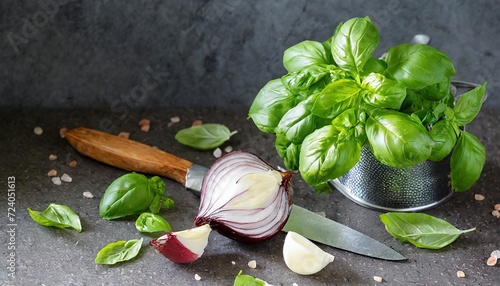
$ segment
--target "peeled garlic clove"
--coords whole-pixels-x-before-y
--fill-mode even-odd
[[[177,232],[169,233],[163,236],[154,239],[150,242],[150,246],[154,247],[156,251],[160,253],[170,260],[177,263],[189,263],[198,259],[204,252],[204,250],[208,243],[208,239],[211,229],[209,225],[203,225],[201,226],[186,230]]]
[[[317,273],[334,260],[334,256],[324,251],[315,244],[297,233],[290,231],[286,236],[283,248],[283,252],[284,260],[289,269],[301,275],[309,275]]]

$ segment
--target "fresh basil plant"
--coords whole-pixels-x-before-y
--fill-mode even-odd
[[[375,58],[373,54],[379,42],[379,32],[369,17],[351,19],[338,25],[330,39],[324,42],[304,41],[289,48],[284,52],[283,63],[288,73],[280,78],[269,81],[257,94],[249,110],[249,117],[261,131],[276,134],[275,148],[289,170],[299,170],[304,180],[319,192],[330,190],[324,187],[328,181],[342,176],[357,163],[363,146],[368,143],[373,154],[382,163],[392,167],[405,168],[427,160],[439,161],[451,154],[451,187],[458,192],[470,189],[480,176],[485,160],[485,148],[476,137],[462,128],[473,120],[480,110],[486,91],[485,84],[462,95],[456,102],[450,88],[451,78],[455,73],[454,65],[445,53],[431,46],[404,44],[390,48],[384,58]]]
[[[106,190],[100,202],[99,210],[101,218],[110,220],[127,216],[132,215],[140,214],[148,210],[153,213],[158,213],[161,207],[172,208],[174,204],[172,200],[164,195],[165,189],[165,185],[162,179],[156,176],[149,179],[144,175],[136,173],[129,173],[120,177],[111,183]]]

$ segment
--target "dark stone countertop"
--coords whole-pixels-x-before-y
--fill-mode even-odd
[[[328,217],[362,232],[386,244],[407,257],[408,261],[394,262],[375,259],[324,246],[322,248],[335,256],[335,261],[317,274],[310,276],[299,276],[287,268],[282,257],[283,233],[261,244],[243,244],[229,239],[216,233],[212,233],[204,255],[194,263],[181,265],[170,262],[147,245],[151,237],[139,233],[135,228],[133,219],[107,221],[100,219],[98,209],[99,202],[108,184],[126,172],[77,154],[59,134],[60,127],[71,128],[81,126],[98,129],[106,128],[112,133],[126,131],[131,133],[131,139],[157,147],[199,164],[208,165],[215,159],[211,152],[193,150],[176,142],[173,137],[177,131],[190,125],[195,119],[223,124],[239,132],[224,145],[253,152],[274,165],[282,165],[274,149],[273,136],[259,132],[252,122],[246,119],[246,109],[171,109],[130,110],[125,114],[113,114],[107,109],[38,109],[26,110],[2,108],[0,112],[1,137],[0,142],[2,153],[0,168],[2,222],[1,226],[2,254],[1,281],[16,285],[231,285],[239,270],[276,285],[376,285],[373,276],[382,276],[385,285],[498,285],[500,278],[500,265],[488,267],[486,261],[492,251],[500,248],[500,220],[491,214],[494,205],[500,203],[500,160],[499,135],[500,110],[484,108],[468,129],[486,145],[487,158],[482,177],[470,192],[457,193],[445,204],[424,212],[446,220],[460,229],[477,228],[474,232],[462,235],[452,244],[440,250],[424,250],[396,240],[386,232],[379,218],[380,212],[364,208],[352,202],[337,191],[327,195],[319,195],[312,192],[298,175],[294,177],[295,202],[313,211],[325,212]],[[167,193],[176,203],[174,210],[162,210],[161,214],[168,220],[175,231],[191,228],[198,207],[199,199],[176,182],[166,179]],[[37,225],[30,217],[26,208],[43,211],[51,202],[69,206],[79,214],[83,228],[82,233]],[[100,249],[112,241],[140,238],[146,239],[138,257],[132,261],[113,266],[96,265],[93,260]],[[8,177],[15,177],[15,212],[8,211],[7,182]],[[53,184],[47,174],[50,169],[56,169],[59,174],[67,173],[74,179],[71,183]],[[15,279],[8,278],[7,259],[12,251],[15,255]],[[10,229],[7,212],[15,214],[15,240],[6,235]],[[143,117],[151,120],[151,130],[147,133],[141,132],[137,124]],[[45,132],[38,137],[33,131],[34,126],[41,126]],[[172,125],[168,124],[172,116],[180,116],[181,122]],[[246,264],[251,260],[257,260],[257,269],[251,269]],[[485,198],[482,202],[474,199],[474,194],[482,194]],[[86,190],[96,196],[91,199],[82,196]],[[466,278],[457,278],[456,271],[464,271]],[[48,159],[50,154],[56,154],[59,158],[53,162]],[[74,168],[67,165],[73,159],[78,163]],[[9,242],[14,242],[15,250],[8,249]],[[201,277],[201,281],[195,281],[195,273]]]

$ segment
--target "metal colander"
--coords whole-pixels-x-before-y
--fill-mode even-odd
[[[408,168],[395,168],[384,165],[375,158],[368,144],[362,148],[359,162],[342,177],[329,182],[334,187],[351,200],[363,206],[374,209],[386,211],[419,211],[437,206],[449,199],[453,193],[450,184],[450,156],[438,162],[426,161]],[[479,85],[460,81],[452,81],[452,91],[455,97]]]

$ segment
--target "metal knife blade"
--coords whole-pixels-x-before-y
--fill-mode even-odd
[[[66,132],[66,138],[77,151],[98,161],[126,170],[158,175],[172,179],[182,184],[187,188],[199,194],[203,177],[208,169],[203,166],[197,165],[176,156],[135,141],[119,137],[100,131],[79,127]],[[387,246],[365,235],[346,226],[316,214],[301,207],[293,205],[291,214],[283,230],[296,232],[311,240],[341,249],[366,256],[389,260],[405,260],[406,258]]]

